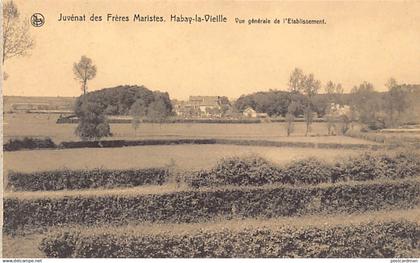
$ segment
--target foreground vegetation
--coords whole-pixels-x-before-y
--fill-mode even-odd
[[[312,226],[301,227],[285,226],[278,228],[254,228],[235,231],[225,228],[211,231],[201,230],[180,234],[168,232],[160,234],[138,234],[131,232],[118,233],[107,231],[92,233],[88,233],[76,231],[70,232],[64,231],[52,234],[45,238],[40,245],[40,249],[49,257],[109,257],[113,258],[132,257],[150,258],[191,257],[253,258],[282,257],[336,257],[360,257],[381,258],[408,257],[413,256],[413,250],[419,249],[419,243],[420,225],[416,223],[403,220],[404,221],[376,222],[371,222],[361,225],[347,225],[316,227]]]
[[[8,190],[4,196],[4,222],[3,231],[10,246],[16,240],[24,240],[23,235],[33,238],[33,247],[38,247],[47,257],[411,257],[419,254],[419,223],[418,210],[420,206],[420,165],[418,155],[409,151],[392,154],[369,153],[328,163],[314,158],[280,164],[271,162],[257,156],[224,158],[212,167],[196,171],[176,169],[174,165],[160,168],[121,170],[59,170],[28,173],[10,172],[7,180]],[[311,220],[299,224],[305,217]],[[142,231],[146,228],[156,229],[152,231]],[[363,218],[355,221],[349,218]],[[383,214],[375,218],[374,214]]]
[[[215,217],[261,217],[265,218],[285,216],[294,216],[317,213],[327,214],[336,213],[350,213],[381,210],[379,209],[413,208],[420,204],[420,181],[412,179],[400,181],[378,181],[371,183],[360,183],[340,184],[310,187],[293,187],[279,186],[264,188],[232,188],[201,191],[189,190],[160,194],[134,195],[130,192],[127,196],[122,190],[119,195],[109,195],[105,192],[95,196],[87,195],[55,197],[49,198],[48,194],[38,199],[23,199],[18,196],[10,197],[5,194],[4,205],[5,214],[3,230],[7,233],[12,233],[50,226],[69,224],[81,224],[85,225],[102,224],[125,224],[131,222],[198,222],[207,221]]]
[[[400,152],[392,155],[365,153],[360,156],[339,160],[332,164],[312,157],[298,160],[282,165],[276,164],[254,155],[249,156],[224,158],[218,162],[216,166],[210,169],[204,169],[197,171],[180,171],[173,167],[119,170],[94,169],[90,170],[71,170],[67,169],[26,173],[9,171],[7,175],[7,188],[16,191],[49,191],[94,188],[103,187],[107,188],[124,187],[131,187],[145,185],[161,185],[172,181],[181,184],[185,183],[192,187],[213,187],[230,185],[237,186],[257,186],[271,184],[306,185],[310,184],[314,185],[322,183],[333,183],[349,181],[366,181],[380,179],[400,179],[416,177],[420,174],[420,155],[413,152]]]

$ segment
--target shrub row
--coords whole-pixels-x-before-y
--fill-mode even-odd
[[[292,184],[305,184],[334,183],[344,181],[364,181],[384,178],[399,179],[410,177],[414,177],[420,175],[420,156],[412,152],[401,152],[393,156],[365,153],[359,156],[338,162],[333,165],[324,162],[313,158],[309,158],[296,161],[284,166],[276,165],[256,156],[226,158],[219,161],[217,165],[212,169],[193,172],[187,181],[190,186],[195,187],[205,187],[227,185],[235,185],[239,186],[273,184],[273,183]]]
[[[83,141],[63,142],[58,146],[61,148],[105,148],[134,146],[155,145],[165,145],[188,144],[214,144],[216,143],[214,139],[160,139],[156,140],[150,139],[145,140],[115,140],[93,141]]]
[[[248,228],[238,231],[234,231],[227,229],[215,230],[198,230],[191,233],[177,234],[167,233],[153,234],[117,233],[102,232],[90,234],[77,231],[66,231],[50,234],[41,241],[40,248],[48,257],[69,258],[67,257],[84,258],[171,258],[177,257],[188,258],[272,258],[287,257],[324,258],[328,257],[341,258],[376,258],[415,257],[415,250],[420,248],[420,227],[416,222],[400,221],[380,222],[355,225],[343,225],[324,227],[317,227],[313,226],[300,228],[286,226],[274,229],[264,227],[260,228]]]
[[[57,147],[55,143],[50,139],[52,138],[33,138],[25,137],[22,139],[11,139],[6,143],[3,146],[3,150],[6,151],[15,151],[25,149],[34,149],[51,148],[55,148]]]
[[[220,123],[227,124],[250,124],[261,123],[261,119],[170,119],[158,120],[146,119],[141,122],[148,123],[202,123],[213,124],[211,123],[220,124]],[[108,123],[123,124],[131,124],[133,120],[129,119],[122,119],[108,118]],[[78,119],[74,118],[60,118],[55,123],[59,124],[78,123]]]
[[[420,176],[420,156],[414,153],[406,152],[401,152],[393,156],[364,153],[360,156],[341,161],[333,165],[328,164],[315,158],[311,158],[295,161],[284,166],[277,165],[257,156],[234,157],[222,159],[214,168],[206,170],[186,172],[185,180],[188,185],[195,188],[229,185],[240,186],[259,186],[269,184],[285,184],[298,185],[341,182],[346,181],[363,181],[379,179],[400,179]],[[149,168],[145,169],[117,170],[105,170],[101,169],[89,170],[60,170],[26,173],[8,171],[7,189],[18,191],[45,191],[69,189],[79,189],[103,187],[107,188],[136,186],[149,184],[160,185],[172,177],[182,180],[178,175],[164,168]]]
[[[364,132],[348,131],[345,135],[350,137],[363,139],[376,142],[389,144],[389,145],[397,147],[398,146],[410,145],[415,147],[416,148],[420,148],[420,143],[418,138],[407,136],[391,136],[377,133],[373,132]]]
[[[58,149],[77,148],[104,148],[123,147],[134,146],[157,145],[193,144],[215,144],[238,145],[257,146],[280,147],[291,147],[314,148],[324,148],[347,149],[371,149],[376,150],[384,147],[381,145],[355,144],[325,143],[299,142],[265,141],[267,140],[247,140],[225,139],[158,139],[136,140],[113,140],[91,141],[74,141],[62,142],[57,146],[50,138],[44,139],[26,138],[22,140],[18,139],[9,141],[8,143],[4,144],[4,151],[14,151],[24,149],[56,148]]]
[[[138,195],[106,195],[67,197],[47,197],[39,199],[24,199],[8,197],[4,197],[4,232],[12,233],[65,224],[81,224],[85,225],[112,224],[118,225],[133,222],[170,222],[181,223],[200,222],[220,217],[261,217],[265,218],[309,214],[351,213],[393,208],[401,209],[414,207],[420,204],[420,180],[407,180],[400,182],[384,182],[349,184],[343,184],[313,187],[287,187],[224,189],[202,191],[192,190],[160,194]]]
[[[169,173],[168,169],[160,168],[147,168],[143,169],[115,170],[93,169],[95,170],[59,170],[40,172],[24,173],[9,171],[7,188],[12,190],[21,191],[44,191],[70,189],[78,189],[104,187],[104,188],[121,187],[130,187],[144,185],[162,185],[168,179]]]

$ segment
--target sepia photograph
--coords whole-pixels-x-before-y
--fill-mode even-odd
[[[418,263],[420,256],[420,1],[227,1],[69,0],[2,0],[2,63],[1,67],[2,117],[2,207],[1,256],[4,262],[48,262],[52,258],[65,259],[225,258],[242,259],[381,259],[385,262]]]

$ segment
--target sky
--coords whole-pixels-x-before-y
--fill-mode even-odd
[[[243,94],[272,89],[286,90],[290,74],[295,67],[301,68],[305,73],[313,73],[324,85],[329,80],[342,84],[345,92],[364,81],[372,82],[376,90],[386,90],[384,85],[391,76],[401,83],[420,84],[420,1],[366,2],[331,2],[195,1],[111,1],[63,0],[15,0],[22,17],[28,18],[34,13],[42,13],[46,20],[42,27],[31,27],[30,31],[36,43],[28,56],[12,58],[6,61],[4,67],[9,77],[4,83],[4,95],[35,96],[79,96],[81,92],[80,85],[74,78],[72,66],[83,55],[90,57],[98,69],[96,77],[88,83],[90,91],[120,85],[143,85],[152,90],[167,91],[173,99],[186,99],[190,95],[217,95],[236,98]],[[131,17],[135,14],[164,16],[165,23],[115,22],[58,22],[59,15],[86,15],[87,20],[92,14],[105,16],[109,14]],[[228,18],[228,23],[177,23],[169,21],[171,15],[195,16],[204,14],[223,15]],[[325,19],[326,24],[309,25],[273,24],[275,18],[288,18]],[[272,24],[247,24],[250,18],[270,18]],[[245,19],[245,24],[235,24],[235,18]]]

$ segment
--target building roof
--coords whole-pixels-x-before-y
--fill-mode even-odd
[[[219,96],[190,96],[189,99],[189,103],[199,106],[219,106],[219,102],[220,98]]]

